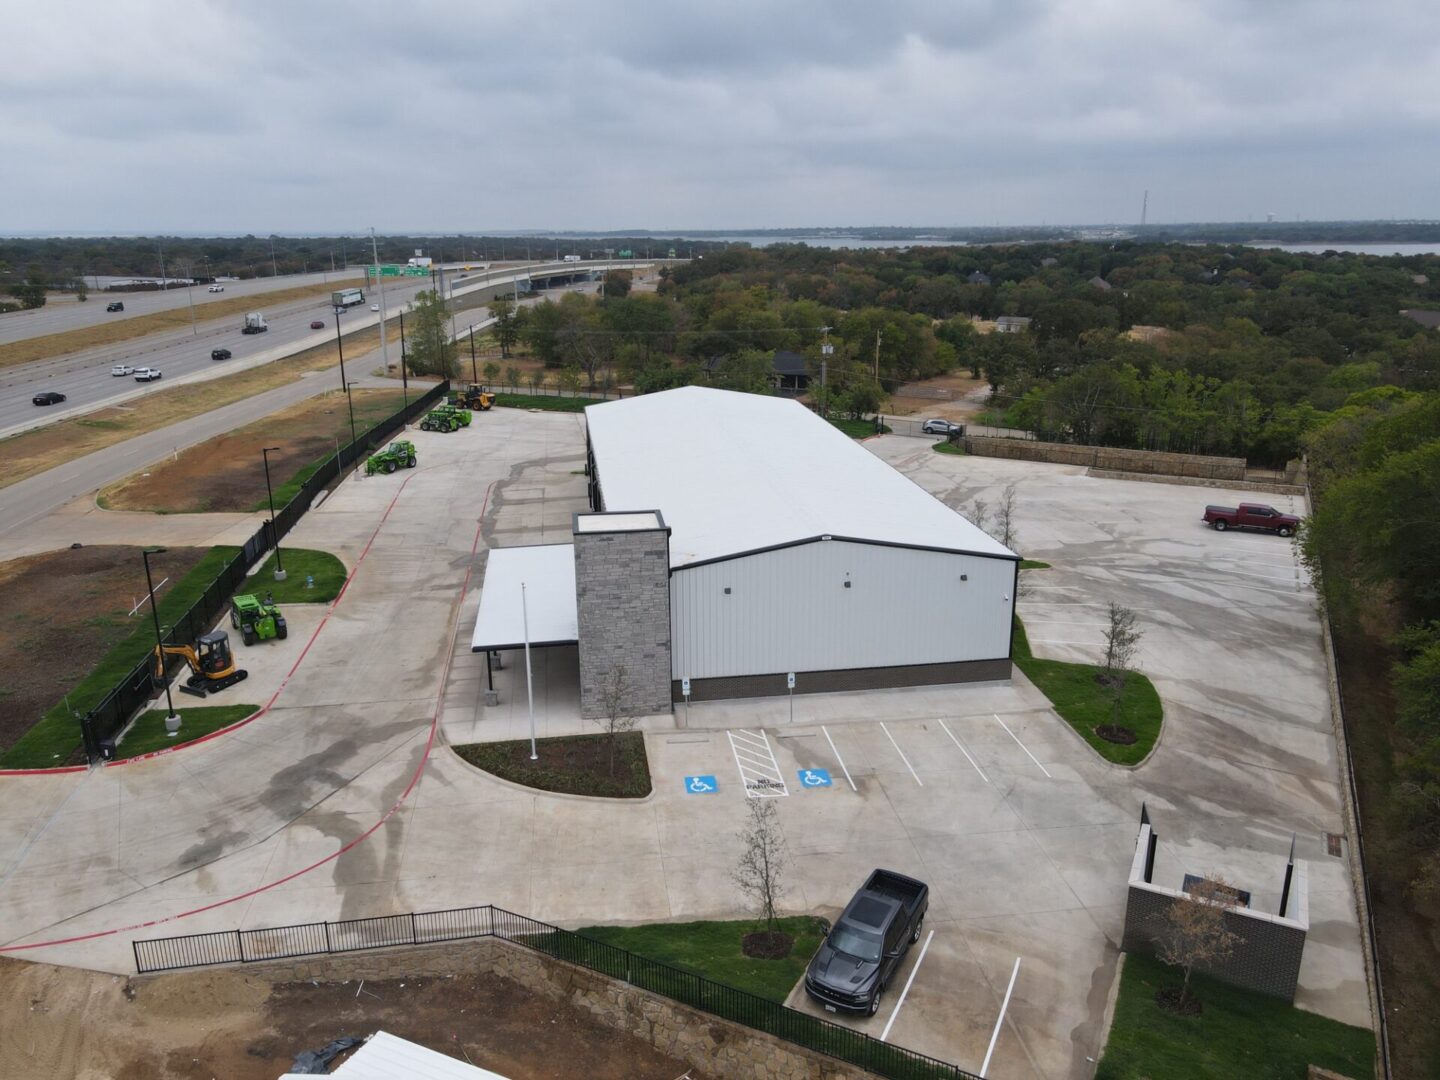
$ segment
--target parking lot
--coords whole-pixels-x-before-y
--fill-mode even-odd
[[[834,916],[873,867],[886,866],[930,883],[931,915],[876,1018],[840,1020],[977,1072],[989,1054],[989,1076],[1087,1077],[1098,1053],[1123,916],[1125,881],[1143,799],[1163,839],[1164,865],[1203,870],[1227,849],[1283,855],[1292,835],[1310,867],[1311,932],[1298,1003],[1356,1024],[1367,1019],[1357,920],[1343,860],[1325,854],[1325,832],[1344,833],[1314,599],[1283,539],[1206,531],[1197,522],[1203,504],[1234,499],[1224,491],[1092,479],[1069,467],[936,455],[920,440],[885,438],[867,445],[954,506],[1017,481],[1021,552],[1054,565],[1033,573],[1020,603],[1037,654],[1093,660],[1101,637],[1095,614],[1112,598],[1136,609],[1145,631],[1140,662],[1165,700],[1167,728],[1155,755],[1134,771],[1104,764],[1025,682],[698,704],[644,725],[656,790],[645,800],[605,802],[531,792],[477,773],[443,744],[518,737],[529,727],[521,665],[508,653],[497,707],[483,705],[484,661],[467,647],[488,545],[568,541],[571,511],[583,507],[581,419],[496,409],[456,435],[414,433],[423,464],[411,476],[348,481],[299,525],[293,543],[337,551],[356,572],[347,593],[307,639],[271,712],[239,733],[150,761],[69,777],[7,778],[0,786],[0,930],[6,943],[82,939],[36,951],[50,961],[130,971],[130,938],[493,903],[565,925],[737,916],[743,909],[730,877],[749,795],[775,798],[792,860],[784,909]],[[541,735],[598,729],[579,720],[571,662],[557,649],[537,669],[537,726]]]

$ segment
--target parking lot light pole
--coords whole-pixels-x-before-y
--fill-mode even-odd
[[[283,568],[278,540],[278,533],[275,522],[275,513],[273,501],[273,494],[268,464],[268,452],[279,452],[279,447],[262,448],[262,453],[267,489],[267,499],[269,504],[270,516],[269,522],[271,534],[272,545],[275,551],[276,565],[274,572],[274,580],[278,582],[286,580],[287,575]]]
[[[142,556],[147,582],[147,586],[156,638],[156,655],[166,696],[167,706],[166,729],[170,732],[179,731],[180,719],[174,709],[169,686],[169,679],[165,670],[165,661],[161,631],[155,599],[154,588],[148,558],[150,554],[166,553],[167,548],[159,546],[142,548]]]
[[[352,438],[352,448],[356,440],[355,426],[353,412],[353,400],[345,374],[343,354],[343,343],[340,325],[340,309],[336,308],[335,316],[337,339],[337,348],[339,352],[339,365],[342,382],[342,388],[347,396],[347,404],[349,408],[349,420]],[[337,459],[337,476],[340,470],[340,463]]]
[[[522,581],[521,585],[522,595],[522,621],[523,625],[526,669],[527,694],[529,714],[531,753],[530,760],[535,761],[539,759],[536,749],[535,722],[534,717],[532,671],[531,667],[530,646],[528,634],[528,612],[526,594],[526,584]]]

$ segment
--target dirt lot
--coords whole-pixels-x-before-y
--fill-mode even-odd
[[[904,384],[893,392],[884,410],[886,415],[936,417],[964,423],[985,408],[981,399],[988,393],[988,383],[984,379],[972,377],[967,369],[961,368],[951,373],[926,380]]]
[[[357,983],[294,983],[271,986],[244,969],[181,973],[131,985],[120,976],[0,959],[0,1010],[7,1019],[0,1037],[0,1057],[7,1080],[50,1080],[57,1077],[98,1080],[273,1080],[285,1072],[299,1052],[318,1049],[341,1036],[363,1037],[381,1029],[516,1080],[674,1080],[686,1073],[686,1066],[562,1003],[535,995],[518,985],[489,975]]]
[[[280,451],[269,455],[271,482],[277,490],[299,471],[333,453],[336,438],[348,443],[350,437],[349,414],[345,394],[335,391],[305,401],[246,426],[187,449],[174,460],[163,462],[144,472],[134,474],[100,491],[100,505],[108,509],[160,512],[247,512],[265,504],[266,492],[261,447],[279,447]],[[353,391],[356,432],[361,432],[403,407],[403,394],[398,390]]]
[[[95,546],[77,550],[67,549],[0,563],[0,609],[7,613],[0,625],[0,747],[8,748],[54,705],[62,689],[76,684],[114,644],[129,635],[149,614],[144,608],[133,617],[126,614],[147,593],[139,547]],[[161,580],[178,581],[208,550],[202,548],[172,548],[150,558],[158,596],[165,595]]]

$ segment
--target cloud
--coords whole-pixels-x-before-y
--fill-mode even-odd
[[[1417,0],[1281,0],[1271,3],[1177,0],[833,2],[543,6],[353,2],[342,7],[263,0],[133,0],[121,6],[62,0],[12,11],[6,33],[16,43],[0,78],[0,230],[233,232],[652,227],[751,227],[843,222],[969,224],[1133,220],[1142,190],[1152,189],[1151,220],[1236,219],[1280,206],[1318,217],[1436,216],[1432,181],[1440,156],[1433,134],[1440,110],[1440,8]]]

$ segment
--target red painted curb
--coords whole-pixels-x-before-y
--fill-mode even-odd
[[[65,938],[22,944],[0,946],[0,953],[16,952],[93,940],[166,924],[223,907],[268,891],[304,875],[335,860],[373,835],[399,810],[420,780],[433,748],[444,701],[446,684],[453,657],[455,639],[458,633],[458,609],[442,673],[435,708],[430,724],[424,752],[406,787],[390,807],[370,828],[335,851],[311,864],[275,880],[236,895],[166,917]],[[472,545],[471,562],[462,583],[459,606],[463,606],[473,572],[473,560],[479,546],[484,517],[495,480],[487,488]],[[394,505],[393,499],[331,608],[338,604]],[[266,708],[267,710],[290,679],[288,674]],[[171,752],[184,748],[178,745],[155,753]],[[311,642],[328,619],[328,614],[312,637]],[[298,659],[290,674],[300,665]]]

